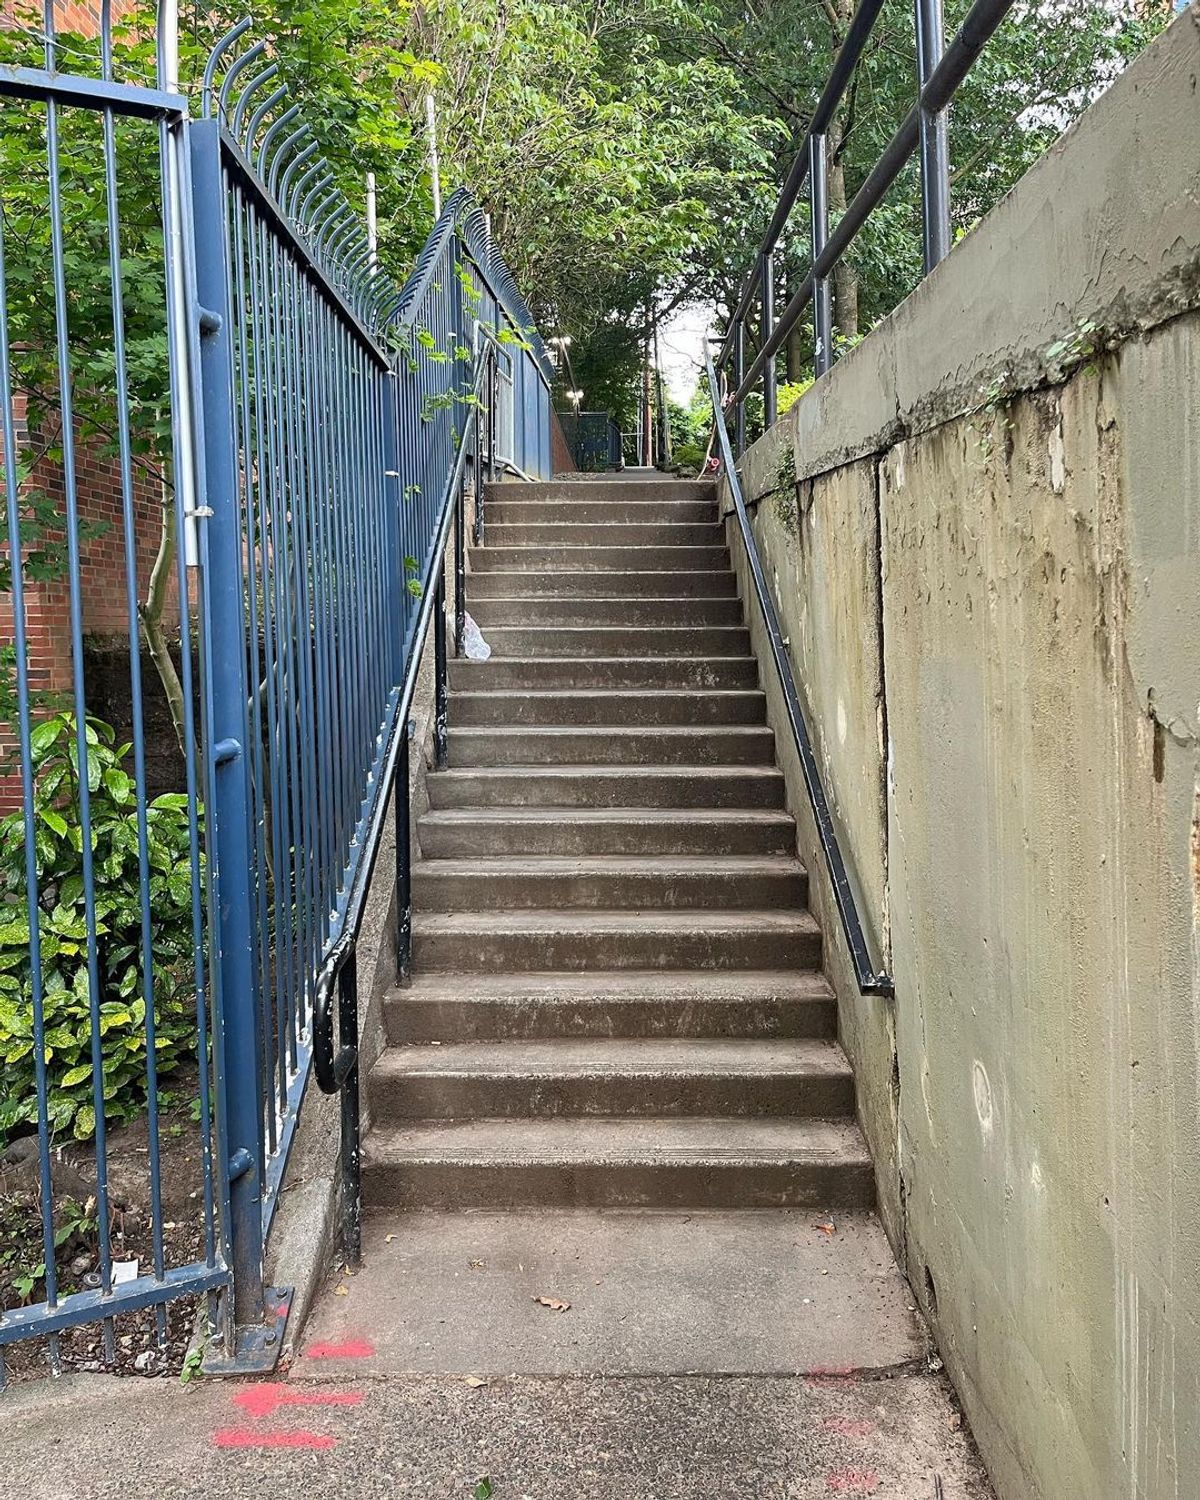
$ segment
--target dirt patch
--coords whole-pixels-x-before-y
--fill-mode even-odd
[[[194,1117],[194,1086],[176,1079],[160,1113],[159,1137],[163,1255],[166,1270],[202,1260],[205,1252],[203,1165],[199,1125]],[[106,1371],[124,1374],[157,1375],[181,1370],[198,1308],[198,1298],[182,1298],[161,1309],[128,1314],[113,1320],[113,1360],[107,1362],[103,1326],[93,1322],[63,1332],[58,1339],[59,1364],[64,1371]],[[5,1311],[45,1301],[42,1206],[36,1140],[28,1138],[11,1143],[0,1159],[0,1305]],[[52,1159],[56,1267],[59,1298],[99,1286],[100,1227],[98,1220],[94,1147],[72,1144],[54,1148]],[[141,1276],[154,1271],[154,1206],[151,1193],[149,1129],[144,1118],[109,1132],[108,1145],[109,1225],[114,1266],[136,1260]],[[40,1338],[4,1347],[5,1372],[9,1380],[40,1378],[50,1371],[50,1341]]]

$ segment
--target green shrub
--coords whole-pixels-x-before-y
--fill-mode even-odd
[[[686,443],[676,445],[672,456],[676,467],[691,469],[698,472],[704,461],[705,450],[696,444]]]
[[[777,389],[777,413],[779,417],[785,415],[810,388],[814,384],[812,377],[795,382],[785,382],[780,384]]]
[[[86,1140],[95,1130],[89,981],[75,717],[61,712],[35,727],[31,741],[35,789],[35,836],[50,1124],[54,1132]],[[124,765],[130,746],[115,747],[112,727],[90,718],[85,725],[100,978],[99,1006],[105,1118],[111,1124],[138,1115],[146,1103],[146,1004],[142,961],[136,785]],[[186,795],[172,794],[156,798],[147,808],[157,1066],[161,1077],[195,1055],[196,1039],[193,975],[190,852]],[[37,1122],[29,910],[25,890],[25,830],[23,812],[0,820],[0,1143],[13,1131]]]

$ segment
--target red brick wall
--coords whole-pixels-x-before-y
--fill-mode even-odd
[[[80,577],[83,626],[89,650],[128,659],[128,597],[126,585],[126,541],[119,465],[95,447],[79,442],[76,455],[77,506],[81,522],[98,524],[104,530],[82,546]],[[66,706],[73,684],[65,537],[50,539],[62,562],[62,576],[48,581],[25,580],[27,658],[30,688],[35,697],[35,718],[58,706]],[[133,540],[138,602],[144,601],[160,539],[162,510],[159,485],[152,474],[135,470]],[[15,725],[0,724],[0,756],[8,774],[0,776],[0,814],[21,805]],[[30,482],[55,499],[60,514],[65,514],[62,471],[57,464],[44,460],[33,469]],[[110,701],[111,679],[105,673],[106,689],[101,694],[85,675],[84,683],[89,712],[119,719],[125,710]],[[178,629],[176,566],[172,566],[163,626],[173,638]],[[15,641],[12,596],[0,593],[0,645]],[[162,696],[156,677],[144,676],[144,692],[150,697]],[[7,527],[0,531],[7,554]]]

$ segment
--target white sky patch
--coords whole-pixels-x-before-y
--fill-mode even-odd
[[[714,320],[713,308],[698,304],[685,304],[671,312],[659,327],[659,353],[664,379],[671,397],[681,405],[688,406],[703,372],[704,339]]]

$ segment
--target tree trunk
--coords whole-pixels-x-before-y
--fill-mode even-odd
[[[857,336],[859,329],[858,272],[844,257],[834,269],[831,278],[833,297],[833,316],[835,329],[844,339]],[[840,111],[830,123],[827,143],[829,167],[829,200],[832,218],[836,221],[845,211],[847,204],[844,165],[838,153],[841,142]]]

